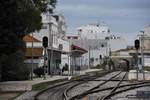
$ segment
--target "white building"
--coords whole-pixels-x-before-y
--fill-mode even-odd
[[[102,61],[101,57],[108,56],[109,48],[107,48],[107,42],[106,40],[94,39],[88,39],[82,40],[84,39],[81,39],[77,40],[72,40],[72,44],[76,45],[83,48],[89,52],[85,54],[84,54],[82,58],[82,62],[84,66],[88,68],[88,66],[95,66],[102,63]]]
[[[77,40],[81,39],[80,35],[78,34],[66,34],[64,38],[66,40]]]
[[[81,37],[83,39],[105,39],[105,37],[109,37],[111,34],[110,35],[110,30],[108,26],[99,24],[87,24],[89,25],[82,26],[78,28],[77,29],[78,33]]]
[[[64,64],[64,60],[60,59],[66,57],[67,60],[67,54],[69,51],[69,42],[66,41],[62,39],[64,36],[66,32],[66,26],[64,17],[61,15],[56,15],[42,14],[42,19],[43,25],[41,30],[37,32],[33,33],[34,34],[34,38],[38,39],[38,40],[42,41],[42,39],[45,35],[46,36],[48,37],[48,41],[47,54],[48,58],[47,62],[48,64],[48,70],[49,74],[54,73],[52,74],[57,74],[60,70],[60,65],[61,63]]]
[[[42,38],[45,36],[47,36],[49,41],[48,45],[49,45],[50,48],[52,43],[54,48],[58,48],[58,44],[59,46],[58,41],[57,35],[58,33],[58,24],[55,17],[52,16],[47,14],[42,14],[42,21],[43,25],[41,30],[37,32],[34,33],[34,37],[37,38],[37,39],[42,41]]]
[[[112,35],[109,37],[108,44],[110,45],[111,51],[117,51],[115,50],[125,49],[127,46],[127,41],[125,40],[126,39],[120,36]]]
[[[144,33],[149,36],[150,36],[150,25],[146,26],[144,29]]]
[[[76,41],[73,41],[74,44],[83,45],[80,47],[84,47],[88,50],[88,54],[84,54],[83,56],[84,62],[82,62],[86,65],[91,66],[95,66],[102,63],[102,61],[101,57],[110,56],[111,52],[112,51],[113,51],[125,48],[127,47],[127,43],[125,39],[121,37],[116,36],[111,34],[110,29],[107,25],[101,24],[90,24],[77,28],[78,33],[80,37],[80,39]]]

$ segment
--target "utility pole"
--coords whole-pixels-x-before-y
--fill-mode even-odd
[[[90,57],[91,59],[90,55],[91,57],[90,51],[91,53],[91,46],[89,46],[89,64],[88,69],[90,69],[91,64],[91,60]]]
[[[50,51],[50,56],[49,69],[49,73],[52,77],[52,71],[53,67],[52,69],[53,65],[53,39],[52,26],[53,23],[49,23],[49,37],[50,43],[49,41]],[[48,17],[50,17],[50,14],[48,12]],[[49,20],[50,20],[50,19],[49,18]]]
[[[46,47],[44,47],[44,81],[46,78]]]
[[[136,49],[136,73],[137,71],[136,77],[138,81],[138,69],[139,71],[138,66],[139,61],[138,56],[138,49]]]
[[[69,49],[68,62],[68,80],[70,76],[73,75],[72,70],[73,70],[72,65],[72,59],[73,61],[72,56],[73,58],[72,53],[72,39],[73,38],[69,39]]]
[[[138,69],[139,71],[138,66],[139,61],[138,56],[138,52],[140,45],[140,41],[139,40],[135,40],[134,45],[135,43],[136,53],[136,67],[137,73],[136,76],[138,81]]]
[[[141,58],[142,62],[141,65],[142,63],[142,70],[143,76],[143,80],[145,80],[145,76],[144,67],[144,52],[143,54],[144,50],[144,31],[140,31],[143,33],[140,37],[141,45],[141,49],[140,47],[141,51],[141,56],[142,60]]]
[[[34,60],[33,62],[34,58],[33,55],[34,57],[34,52],[33,48],[34,44],[33,43],[34,42],[33,39],[34,36],[32,31],[32,57],[31,63],[32,62],[30,73],[30,79],[33,80],[33,68],[34,64],[33,66]]]
[[[51,68],[54,69],[51,67],[55,67],[53,65],[53,34],[51,32],[51,47],[50,60],[50,68],[51,66],[50,70]],[[52,76],[52,70],[49,71],[51,71],[50,73]]]
[[[44,81],[46,78],[46,63],[47,57],[46,56],[46,52],[48,45],[48,37],[44,36],[42,40],[43,44],[42,44],[44,48],[44,69],[43,67],[44,71]]]

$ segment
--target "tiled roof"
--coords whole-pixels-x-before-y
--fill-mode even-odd
[[[41,41],[33,37],[32,39],[32,36],[28,35],[27,35],[23,37],[23,40],[26,42],[32,42],[33,39],[33,42],[41,42]]]

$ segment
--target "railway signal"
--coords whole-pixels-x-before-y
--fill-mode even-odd
[[[139,67],[138,69],[139,63],[138,54],[138,50],[140,46],[140,42],[137,38],[134,42],[134,45],[136,49],[136,67],[137,73],[136,76],[138,81],[138,75]]]
[[[45,49],[48,45],[48,37],[44,36],[43,39],[42,43],[43,41],[43,47],[45,47]]]
[[[44,49],[44,79],[46,79],[46,59],[47,61],[46,53],[46,49],[48,46],[48,37],[44,36],[42,40],[43,45]]]
[[[138,50],[140,46],[140,42],[137,38],[137,41],[136,39],[134,43],[136,43],[134,45],[137,50]]]

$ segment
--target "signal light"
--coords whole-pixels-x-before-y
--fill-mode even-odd
[[[43,39],[42,43],[43,41],[43,47],[45,47],[45,49],[48,45],[48,37],[44,36]]]
[[[138,50],[140,46],[140,42],[137,38],[137,41],[136,39],[134,43],[136,43],[134,45],[137,50]]]

